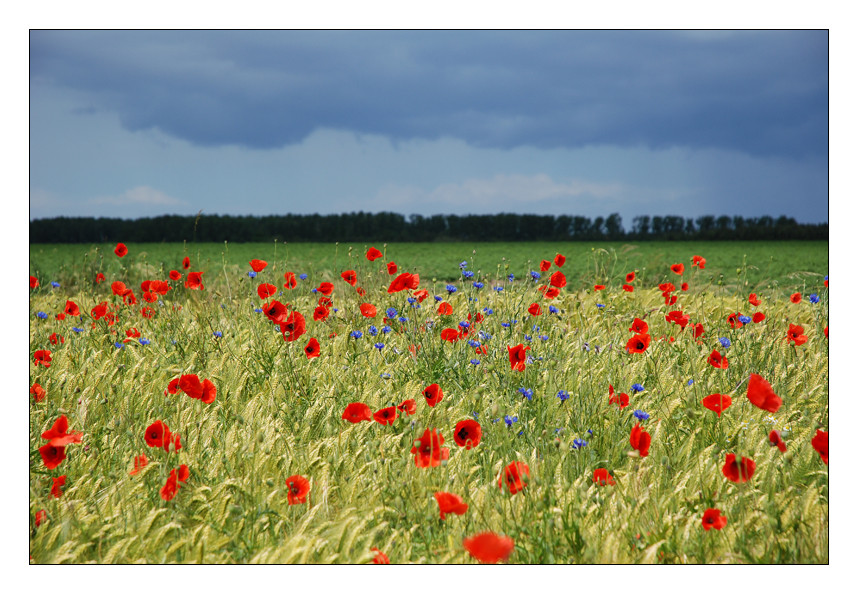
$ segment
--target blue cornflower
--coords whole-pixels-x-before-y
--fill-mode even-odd
[[[139,338],[139,343],[144,346],[150,344],[150,340],[149,340],[145,338]]]
[[[472,283],[473,287],[479,290],[483,288],[484,287],[484,283],[477,281]]]
[[[752,318],[748,316],[742,315],[738,317],[738,319],[743,325],[748,324],[752,322]]]
[[[386,310],[386,314],[388,318],[392,319],[396,317],[398,313],[398,312],[395,308],[391,307]]]
[[[731,346],[731,342],[728,338],[722,337],[724,338],[719,338],[719,341],[724,348],[727,348]]]
[[[577,449],[587,446],[588,443],[581,439],[577,438],[573,440],[572,447],[572,448]]]
[[[694,382],[694,381],[695,380],[691,379],[687,382],[687,386],[691,386]]]
[[[435,302],[439,302],[443,301],[443,298],[441,296],[435,295],[434,294],[434,298]]]
[[[557,395],[557,396],[561,401],[562,402],[566,401],[570,396],[569,393],[563,390],[560,390]]]
[[[256,313],[261,313],[263,312],[262,308],[255,308],[254,311]]]
[[[333,308],[332,312],[333,311],[335,313],[336,313],[340,310],[337,308]]]
[[[222,338],[223,334],[221,331],[214,331],[213,333],[214,337],[218,338]]]
[[[38,311],[36,315],[38,318],[43,319],[47,319],[48,317],[48,315],[46,313],[42,311]]]
[[[634,383],[631,388],[631,390],[635,393],[639,392],[643,392],[645,390],[643,386],[644,385],[642,385],[638,383]]]
[[[460,266],[461,269],[464,269],[468,266],[468,262],[466,261],[462,261],[459,266]]]
[[[487,307],[485,307],[484,309],[483,307],[483,311],[486,315],[490,315],[494,313],[494,312],[491,308]]]
[[[469,297],[468,300],[468,301],[473,302],[478,302],[478,298],[473,297]]]
[[[382,343],[375,343],[374,346],[374,348],[378,349],[380,352],[381,354],[381,350],[386,346]]]
[[[398,319],[399,322],[404,323],[408,321],[409,320],[407,317],[401,316]]]
[[[532,398],[533,394],[533,390],[532,389],[524,388],[519,388],[518,391],[519,392],[530,401]]]
[[[255,278],[257,275],[258,274],[254,271],[250,271],[247,273],[249,278]]]
[[[117,349],[121,349],[124,348],[124,343],[120,342],[115,342],[114,344]]]
[[[472,415],[476,421],[478,418],[478,413],[476,412],[472,412]]]
[[[503,322],[502,321],[501,326],[505,328],[509,328],[510,327],[510,323],[508,322]]]
[[[470,279],[474,277],[474,273],[471,271],[463,271],[462,274],[466,279]]]
[[[546,341],[550,338],[546,335],[539,335],[538,338],[539,338],[543,341]]]
[[[504,291],[504,288],[501,286],[493,286],[493,290],[500,293],[500,292]]]
[[[76,327],[72,327],[72,330],[77,333],[80,333],[84,331],[84,329],[82,328]]]
[[[511,274],[508,274],[507,278],[509,282],[513,282],[515,278],[514,274],[510,273]]]
[[[524,335],[524,339],[529,342],[532,341],[532,337],[529,335]]]
[[[306,280],[308,276],[308,275],[303,273],[299,275],[299,279],[304,280]]]
[[[352,330],[349,336],[355,339],[360,339],[363,335],[363,333],[359,330]]]
[[[371,325],[368,330],[368,334],[373,337],[377,336],[378,332],[378,329],[373,325]]]
[[[486,342],[490,340],[491,339],[491,335],[490,334],[485,332],[486,331],[479,331],[478,335],[481,341]]]
[[[511,324],[515,324],[519,321],[514,319],[510,321]]]
[[[382,327],[381,332],[384,334],[390,333],[392,329],[387,325],[386,325]]]
[[[475,359],[471,359],[470,362],[470,363],[474,365],[478,365],[480,364],[480,360]]]
[[[479,342],[472,339],[468,341],[468,345],[473,348],[476,348],[480,346],[480,344]]]
[[[462,321],[457,325],[460,327],[464,329],[465,329],[469,328],[470,324],[466,321]]]
[[[552,314],[556,314],[559,312],[558,308],[553,305],[550,305],[549,308],[549,312]]]
[[[541,275],[540,273],[535,271],[531,271],[530,275],[534,281],[537,281],[541,279]]]
[[[417,298],[413,297],[408,297],[407,300],[409,304],[414,304],[417,300]]]
[[[317,293],[318,292],[318,288],[314,288],[310,291],[313,293]]]
[[[55,288],[59,288],[60,286],[60,284],[59,283],[55,281],[51,281],[51,286]]]
[[[456,286],[449,284],[446,285],[446,290],[447,290],[449,294],[455,293],[457,290]]]
[[[820,300],[819,296],[816,294],[810,294],[809,297],[810,302],[815,304],[819,302]]]
[[[535,324],[536,325],[532,325],[532,331],[539,331],[540,329],[540,327],[539,326]]]
[[[506,415],[504,417],[505,424],[509,427],[511,427],[513,423],[517,422],[518,420],[518,416],[510,417],[512,416]]]
[[[598,308],[605,308],[605,306],[606,305],[602,304],[597,303],[596,306]]]
[[[649,419],[649,414],[641,410],[636,409],[633,413],[634,416],[638,419],[642,421]]]

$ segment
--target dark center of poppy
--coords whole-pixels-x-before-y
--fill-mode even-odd
[[[462,428],[461,428],[457,435],[460,439],[464,441],[468,439],[469,437],[469,433],[468,428],[464,427]]]

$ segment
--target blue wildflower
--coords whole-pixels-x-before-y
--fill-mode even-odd
[[[504,417],[505,424],[509,427],[511,427],[513,423],[517,422],[518,420],[518,416],[510,417],[512,416],[506,415]]]
[[[391,307],[386,310],[386,316],[391,319],[395,318],[397,316],[398,312],[395,308]]]
[[[261,313],[263,312],[262,308],[255,308],[254,311],[256,313]]]
[[[458,326],[464,329],[468,329],[470,325],[467,321],[462,321],[460,322],[459,322]]]
[[[457,290],[456,286],[449,284],[446,285],[446,289],[450,295],[456,292]]]
[[[479,290],[483,288],[484,286],[485,285],[481,282],[480,282],[477,281],[472,283],[473,287]]]
[[[392,329],[387,325],[386,325],[382,327],[381,332],[384,334],[390,333]]]
[[[731,342],[728,338],[722,337],[724,338],[719,338],[719,341],[724,348],[727,348],[731,346]]]
[[[587,446],[588,443],[581,439],[577,438],[573,440],[572,447],[572,448],[577,449]]]
[[[481,341],[486,342],[490,340],[491,339],[491,335],[490,334],[485,332],[486,331],[479,331],[478,335]]]
[[[382,343],[375,343],[374,346],[374,348],[378,349],[380,352],[381,354],[381,350],[386,346]]]
[[[596,306],[598,308],[605,308],[605,306],[606,305],[602,304],[597,303]]]
[[[413,297],[408,297],[407,300],[409,304],[414,304],[417,300],[417,298]]]
[[[557,395],[557,396],[561,401],[562,402],[566,401],[570,396],[569,393],[563,390],[560,390]]]
[[[117,349],[121,349],[124,348],[124,343],[120,342],[115,342],[114,344]]]
[[[636,383],[632,385],[631,390],[635,393],[639,392],[643,392],[645,390],[643,386],[644,385],[638,384],[640,383]]]
[[[443,298],[441,296],[435,295],[434,298],[435,302],[439,302],[443,301]]]
[[[398,319],[399,322],[404,323],[408,321],[409,320],[407,317],[401,316]]]
[[[531,271],[530,275],[535,282],[541,279],[541,275],[540,273],[535,271]]]
[[[474,277],[474,273],[471,271],[463,271],[462,274],[466,279],[470,279]]]
[[[539,335],[538,337],[543,341],[546,341],[550,338],[546,335]]]
[[[518,391],[519,392],[530,401],[532,398],[533,394],[533,390],[532,389],[524,388],[519,388]]]
[[[503,322],[502,321],[501,326],[505,328],[509,328],[510,327],[510,323],[508,322]]]
[[[480,364],[480,360],[475,359],[471,359],[470,362],[470,363],[474,365],[478,365]]]
[[[504,288],[501,286],[493,286],[493,290],[500,293],[500,292],[504,291]]]
[[[508,274],[507,278],[509,282],[513,282],[515,278],[514,274],[510,273],[511,274]]]
[[[254,271],[250,271],[247,273],[249,278],[255,278],[257,275],[258,274]]]
[[[59,283],[55,281],[51,281],[51,286],[55,288],[59,288],[60,286],[60,284]]]
[[[494,313],[494,312],[491,308],[487,307],[485,307],[484,309],[483,307],[483,311],[486,315],[490,315]]]
[[[748,316],[742,315],[738,317],[738,319],[743,325],[748,324],[752,322],[752,318]]]
[[[385,379],[389,379],[391,378],[391,374],[387,373],[381,373],[380,376],[380,378]]]
[[[553,305],[550,305],[549,308],[549,312],[552,314],[556,314],[559,312],[558,308]]]
[[[139,338],[139,343],[144,346],[149,345],[151,341],[145,338]]]
[[[72,330],[76,333],[80,333],[84,331],[84,329],[82,328],[76,327],[72,327]]]
[[[38,318],[43,319],[47,319],[48,317],[48,315],[46,313],[42,311],[38,311],[36,315]]]
[[[809,297],[810,302],[815,304],[819,302],[820,300],[819,296],[816,294],[810,294]]]
[[[299,278],[302,280],[306,280],[308,277],[308,275],[303,273],[299,275]]]
[[[634,416],[638,419],[642,421],[649,419],[649,414],[641,410],[636,409],[633,413]]]
[[[310,291],[313,293],[317,293],[318,292],[318,288],[314,288]]]
[[[222,338],[223,334],[221,331],[214,331],[213,333],[214,337],[218,338]]]
[[[468,266],[468,262],[466,261],[462,261],[459,266],[460,266],[461,269],[464,269]]]
[[[480,346],[480,344],[479,342],[472,339],[468,341],[468,345],[473,348],[476,348]]]
[[[695,380],[691,379],[687,382],[687,386],[691,386],[694,382],[694,381]]]
[[[363,335],[362,331],[358,330],[352,330],[349,336],[355,339],[360,339]]]
[[[524,335],[524,339],[529,342],[532,341],[532,337],[529,335]]]
[[[378,332],[378,329],[373,325],[371,325],[368,330],[368,334],[373,337],[377,336]]]

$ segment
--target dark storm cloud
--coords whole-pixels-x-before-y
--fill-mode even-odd
[[[762,156],[826,157],[828,153],[828,34],[824,32],[737,32],[724,35],[707,32],[195,32],[36,32],[31,33],[31,79],[36,83],[51,83],[84,92],[90,102],[80,108],[117,111],[123,126],[132,131],[154,128],[201,146],[234,145],[265,149],[298,143],[318,128],[331,128],[386,136],[394,140],[459,138],[476,147],[507,148],[529,145],[540,149],[593,145],[716,148]]]

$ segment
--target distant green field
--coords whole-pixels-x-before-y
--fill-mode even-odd
[[[631,243],[604,242],[584,243],[543,242],[527,243],[458,243],[405,243],[376,245],[386,256],[373,264],[380,268],[390,261],[396,262],[400,271],[416,272],[427,282],[436,279],[438,283],[459,279],[461,261],[468,261],[468,268],[482,275],[502,277],[511,272],[520,278],[539,268],[539,261],[561,252],[568,258],[565,269],[569,282],[581,288],[597,283],[618,287],[627,272],[635,270],[641,284],[657,284],[671,279],[665,263],[684,263],[688,269],[693,255],[702,255],[707,262],[705,271],[696,271],[698,287],[706,284],[732,291],[743,285],[752,290],[785,286],[785,292],[822,287],[822,279],[828,272],[828,242],[653,242]],[[177,254],[191,257],[192,269],[205,271],[208,282],[217,285],[224,279],[224,271],[249,270],[247,262],[255,257],[268,261],[271,271],[307,273],[311,281],[334,280],[342,270],[366,268],[370,266],[364,255],[370,244],[299,243],[190,244],[128,244],[129,256],[121,261],[112,254],[114,244],[31,244],[30,249],[30,273],[47,282],[53,280],[67,286],[92,284],[98,271],[110,278],[132,262],[151,270],[153,277],[165,278],[169,270],[182,267]]]

